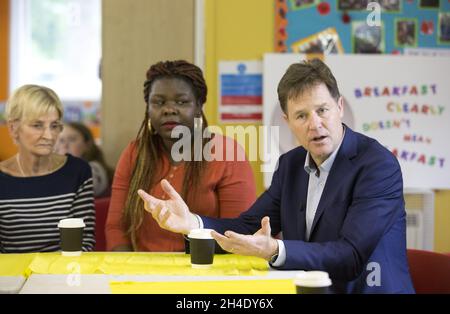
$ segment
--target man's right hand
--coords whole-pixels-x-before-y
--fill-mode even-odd
[[[199,224],[197,219],[194,214],[191,213],[187,205],[181,197],[166,179],[161,181],[161,185],[164,192],[169,196],[169,200],[162,200],[154,197],[142,190],[138,190],[138,194],[144,202],[144,207],[146,211],[150,212],[153,217],[161,228],[178,233],[188,234],[192,229],[199,228]]]

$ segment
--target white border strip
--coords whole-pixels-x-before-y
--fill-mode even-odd
[[[195,43],[194,50],[194,63],[204,71],[205,69],[205,26],[204,28],[205,20],[205,5],[204,0],[195,0],[195,28],[194,33],[195,40],[194,38]]]
[[[9,70],[8,77],[9,84],[8,89],[8,93],[11,94],[14,89],[18,87],[19,75],[19,61],[21,56],[19,56],[20,48],[19,50],[20,41],[19,43],[20,35],[19,37],[20,29],[19,21],[20,19],[20,12],[23,11],[23,4],[21,0],[17,1],[10,1],[10,16],[9,49]]]

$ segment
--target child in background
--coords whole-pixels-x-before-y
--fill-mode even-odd
[[[110,196],[112,178],[114,173],[113,169],[109,167],[105,161],[103,153],[95,143],[92,133],[84,124],[76,122],[70,122],[65,125],[63,130],[58,139],[56,147],[56,152],[63,155],[67,153],[73,156],[81,158],[87,161],[91,165],[94,187],[94,197],[105,197]]]

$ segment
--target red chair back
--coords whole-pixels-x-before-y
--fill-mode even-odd
[[[95,251],[106,251],[106,245],[105,228],[106,222],[109,206],[110,201],[110,197],[105,197],[103,198],[96,198],[95,201],[96,223],[96,240]]]
[[[409,249],[407,251],[410,271],[414,287],[417,293],[421,294],[428,293],[450,293],[450,256],[444,254],[428,251]]]

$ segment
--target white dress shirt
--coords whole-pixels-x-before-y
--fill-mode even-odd
[[[327,178],[343,140],[345,133],[345,126],[344,128],[343,136],[339,145],[331,155],[320,165],[318,170],[315,163],[312,159],[309,152],[307,152],[304,166],[304,170],[309,174],[307,201],[306,212],[306,224],[305,239],[308,241],[317,208],[322,195],[323,190],[325,186]],[[278,256],[274,262],[270,265],[277,267],[284,265],[286,258],[286,252],[284,244],[282,240],[277,240],[279,249]]]

